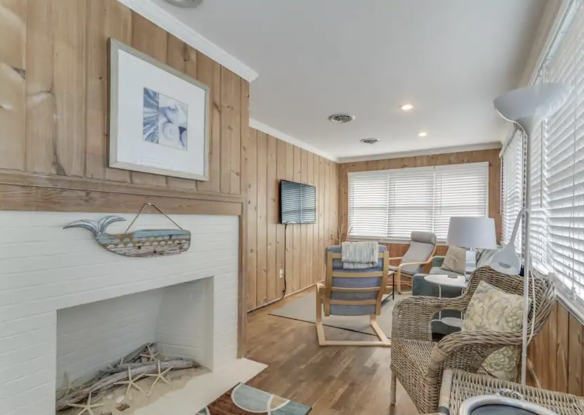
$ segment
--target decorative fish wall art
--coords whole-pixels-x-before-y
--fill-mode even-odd
[[[105,217],[98,221],[88,220],[79,220],[71,223],[64,227],[64,229],[76,228],[82,228],[91,231],[99,244],[108,250],[116,254],[131,257],[147,257],[173,255],[179,254],[188,250],[191,242],[191,232],[183,229],[165,214],[157,207],[150,203],[145,203],[138,214],[131,223],[124,233],[116,234],[108,234],[106,231],[108,226],[116,222],[126,221],[122,217],[110,215]],[[129,232],[130,229],[143,210],[147,206],[152,206],[178,227],[178,229],[166,230],[141,230]]]

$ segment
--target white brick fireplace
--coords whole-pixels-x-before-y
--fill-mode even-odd
[[[206,404],[240,381],[246,381],[265,367],[248,361],[241,370],[235,370],[243,361],[237,359],[238,268],[239,236],[238,217],[225,216],[176,215],[172,218],[192,233],[192,243],[188,252],[174,256],[151,258],[130,258],[116,255],[98,245],[89,231],[82,229],[62,229],[64,225],[79,219],[99,219],[106,214],[82,213],[0,212],[0,415],[54,415],[55,391],[65,372],[73,379],[92,373],[148,342],[156,342],[165,355],[193,358],[216,375],[205,380],[206,396],[193,397],[192,391],[187,394],[191,404]],[[161,215],[141,215],[134,229],[161,229],[174,227]],[[110,225],[109,233],[125,231],[127,222]],[[181,415],[180,403],[173,402],[174,415]],[[118,214],[130,221],[135,215]],[[140,415],[159,412],[139,410]],[[193,414],[199,409],[186,406]]]

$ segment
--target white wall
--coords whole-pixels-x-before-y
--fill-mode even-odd
[[[77,219],[98,219],[106,215],[89,213],[17,212],[0,212],[0,415],[53,415],[55,397],[57,333],[57,310],[210,277],[214,277],[209,290],[221,300],[212,302],[212,318],[207,323],[213,327],[213,352],[211,369],[222,364],[228,364],[236,359],[237,341],[238,217],[174,215],[173,219],[194,234],[189,252],[176,256],[149,258],[129,258],[116,255],[99,246],[90,232],[82,229],[62,230],[63,226]],[[143,215],[135,225],[135,229],[160,229],[173,227],[162,215]],[[107,230],[111,233],[122,232],[128,223],[116,223]],[[131,221],[133,215],[121,215]]]
[[[110,364],[117,362],[124,356],[146,343],[155,342],[155,324],[165,289],[158,289],[65,309],[57,311],[57,387],[64,386],[64,373],[67,372],[70,381],[91,375]]]
[[[57,311],[57,388],[65,385],[65,372],[73,380],[90,376],[112,364],[119,362],[120,358],[147,343],[156,343],[158,349],[166,357],[178,357],[191,358],[204,367],[213,367],[213,344],[207,341],[213,334],[213,277],[204,279],[78,306]]]
[[[190,283],[177,285],[165,288],[159,313],[157,317],[155,336],[157,343],[164,355],[196,359],[198,363],[204,366],[212,365],[212,355],[208,347],[207,338],[213,333],[212,314],[213,309],[212,294],[212,279],[206,279]]]

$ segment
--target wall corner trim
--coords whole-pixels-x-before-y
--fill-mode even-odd
[[[280,131],[257,120],[250,118],[249,123],[250,127],[262,132],[293,145],[330,160],[336,163],[340,160],[336,157],[304,142],[286,134]]]
[[[166,31],[180,39],[198,51],[204,54],[249,82],[253,81],[260,75],[251,68],[200,34],[183,22],[178,19],[151,0],[117,0],[122,4],[159,26]]]

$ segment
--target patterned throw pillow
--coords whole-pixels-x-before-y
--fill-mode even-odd
[[[471,299],[464,317],[462,331],[491,331],[508,332],[517,331],[522,329],[524,307],[525,303],[522,296],[507,293],[481,280]],[[493,353],[484,361],[483,366],[486,372],[500,379],[516,381],[517,376],[518,354],[516,347],[505,347]]]

